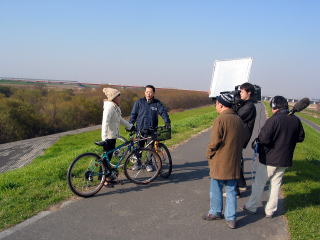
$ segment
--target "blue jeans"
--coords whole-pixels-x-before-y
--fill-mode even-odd
[[[224,214],[226,220],[230,221],[231,220],[235,220],[236,218],[237,201],[236,194],[236,190],[237,180],[221,180],[211,179],[210,192],[210,207],[209,214],[217,215],[221,215],[222,214],[223,206],[223,200],[222,191],[224,185],[227,197],[226,195],[226,206]]]

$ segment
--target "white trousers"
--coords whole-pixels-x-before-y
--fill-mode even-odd
[[[249,199],[245,205],[247,209],[253,212],[257,212],[257,208],[260,204],[263,191],[267,181],[270,180],[270,194],[267,203],[265,207],[265,215],[272,215],[277,209],[279,194],[282,178],[285,172],[286,167],[279,167],[269,166],[262,164],[258,162],[256,171],[255,180],[252,186],[252,191]]]

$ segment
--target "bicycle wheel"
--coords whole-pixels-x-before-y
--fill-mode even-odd
[[[120,160],[121,159],[125,159],[127,154],[128,154],[127,147],[123,147],[119,149],[118,149],[113,152],[112,158],[110,162],[111,167],[115,168],[118,163]],[[116,141],[116,146],[118,146],[128,141],[127,140],[127,139],[121,136],[119,136]],[[119,168],[123,167],[124,163],[123,163],[118,166],[118,168]]]
[[[84,153],[75,158],[71,164],[68,170],[67,177],[68,185],[72,192],[79,196],[84,197],[88,197],[92,196],[98,192],[102,187],[105,181],[106,175],[106,170],[104,165],[101,160],[100,156],[94,153]]]
[[[134,151],[129,154],[124,165],[124,172],[127,178],[133,182],[139,184],[147,184],[154,180],[159,174],[162,166],[160,157],[155,151],[144,148],[134,150]],[[147,168],[151,166],[152,171]]]
[[[172,160],[170,152],[166,145],[162,143],[158,143],[158,147],[157,152],[159,155],[162,162],[162,168],[160,172],[160,176],[164,178],[168,178],[171,174],[172,170]]]

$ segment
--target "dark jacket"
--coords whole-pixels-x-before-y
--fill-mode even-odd
[[[242,103],[236,110],[237,113],[244,123],[247,133],[248,131],[247,138],[245,141],[244,147],[245,149],[247,145],[250,140],[253,130],[256,117],[256,109],[254,104],[252,100],[248,100],[243,102]]]
[[[147,98],[142,98],[135,102],[135,103],[132,110],[130,118],[130,123],[134,124],[135,122],[136,124],[137,130],[149,130],[150,128],[155,129],[158,125],[158,114],[161,116],[166,124],[170,124],[170,120],[166,109],[163,105],[158,99],[154,99],[154,98],[148,103],[146,99]]]
[[[214,121],[210,141],[208,146],[207,157],[210,170],[210,177],[214,179],[223,180],[231,180],[240,178],[240,162],[242,150],[243,143],[246,138],[246,133],[244,125],[239,116],[231,109],[220,113],[218,117]]]
[[[302,125],[300,119],[293,115],[288,115],[288,110],[280,110],[273,114],[274,115],[267,120],[261,130],[258,137],[260,142],[262,146],[259,153],[259,161],[263,164],[271,166],[280,167],[288,167],[292,166],[292,160],[295,147],[297,142],[303,142],[305,135],[304,130]]]

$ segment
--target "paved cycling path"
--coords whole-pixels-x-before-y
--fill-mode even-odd
[[[43,153],[45,149],[46,149],[56,142],[59,138],[66,135],[77,134],[88,131],[92,131],[97,129],[101,129],[101,125],[98,125],[64,132],[50,135],[29,139],[2,144],[0,144],[0,175],[2,171],[3,172],[14,169],[19,168],[31,162],[35,158]]]
[[[307,124],[313,128],[318,131],[320,131],[320,126],[311,121],[299,116],[298,116],[301,120],[302,121]]]
[[[126,182],[122,185],[118,185],[110,189],[105,188],[94,197],[86,199],[77,199],[70,202],[63,207],[44,212],[37,216],[13,228],[0,233],[0,239],[21,239],[25,240],[32,239],[64,239],[68,240],[95,239],[122,240],[135,239],[139,240],[162,239],[188,240],[217,239],[243,239],[247,240],[262,239],[288,239],[281,201],[279,214],[271,219],[264,218],[263,209],[259,209],[258,214],[253,216],[245,216],[239,208],[248,198],[249,192],[245,192],[238,203],[238,228],[233,230],[228,228],[223,220],[208,222],[202,220],[201,216],[209,210],[209,173],[205,156],[210,132],[206,131],[174,149],[172,153],[174,164],[174,171],[169,180],[157,180],[149,185],[141,186]],[[246,176],[250,185],[251,169],[251,160],[245,160]],[[247,151],[244,157],[251,157],[251,151]],[[262,111],[257,111],[262,115]]]

